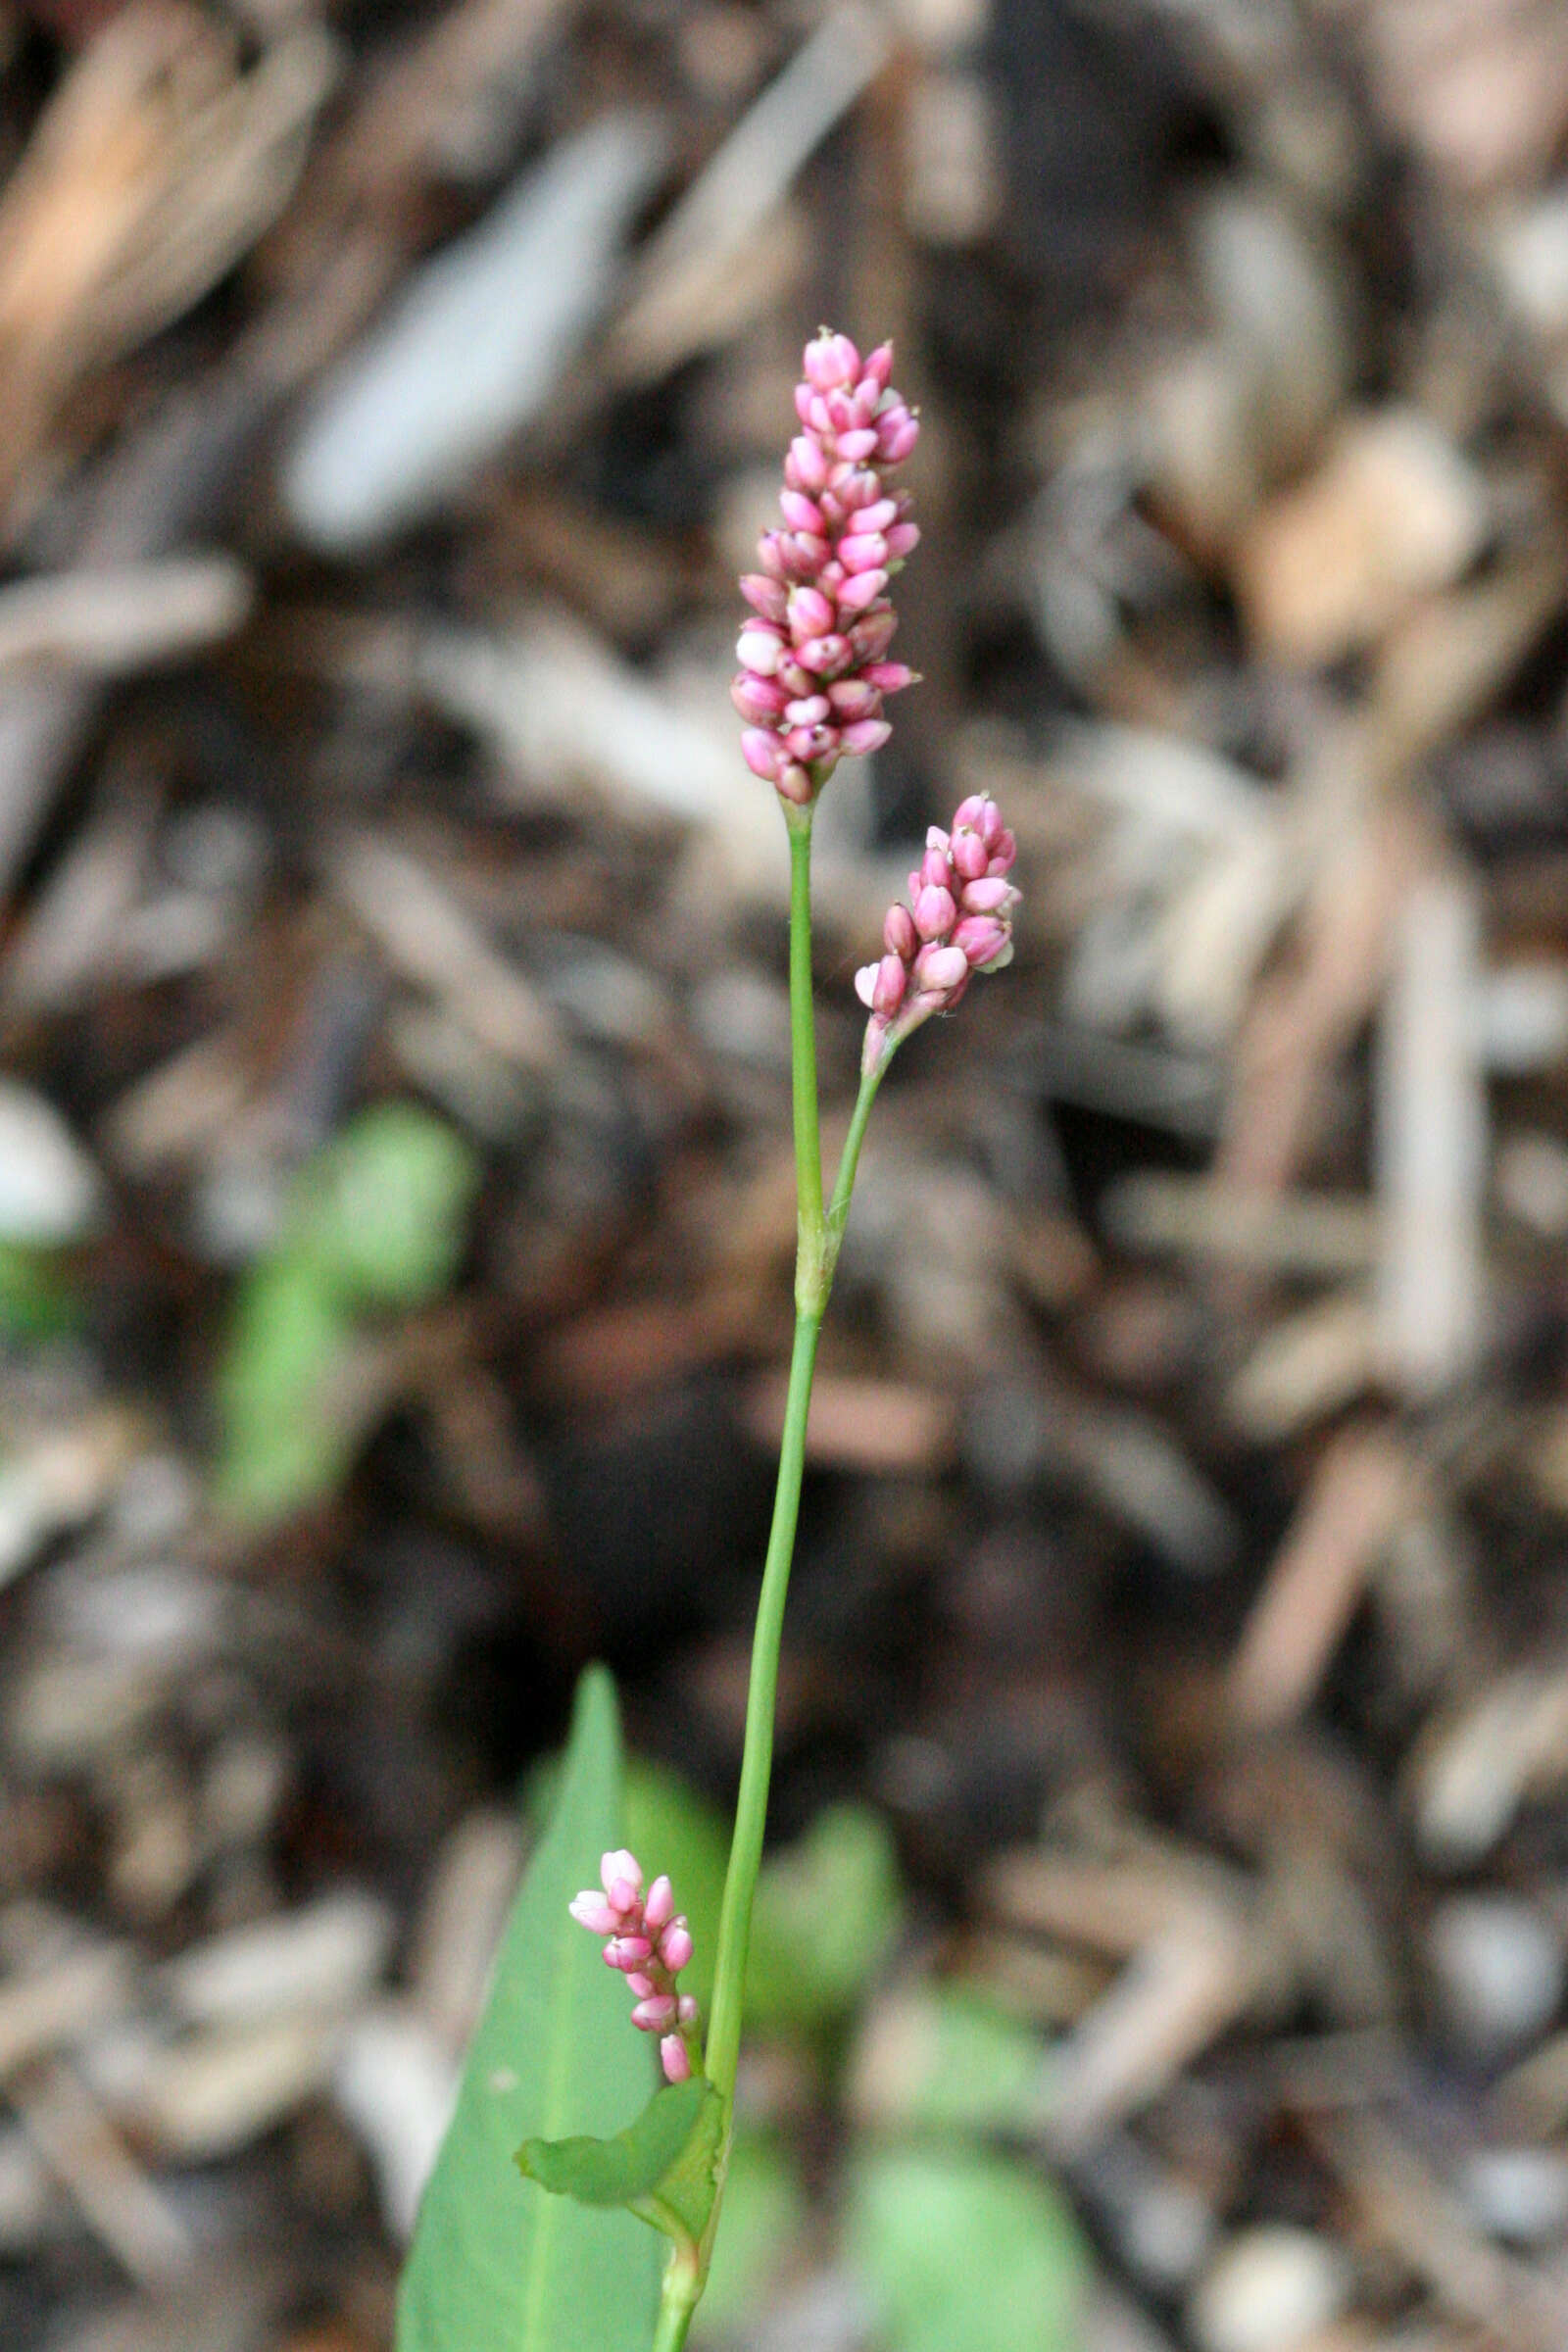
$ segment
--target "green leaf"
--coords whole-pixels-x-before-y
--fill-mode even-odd
[[[1081,2305],[1088,2265],[1084,2245],[1069,2210],[1041,2178],[1021,2164],[956,2145],[932,2148],[882,2148],[862,2156],[852,2179],[848,2237],[851,2261],[875,2301],[893,2352],[1074,2352],[1081,2340]]]
[[[746,1991],[746,2023],[760,2030],[817,2030],[851,2015],[900,1929],[903,1911],[898,1863],[890,1832],[879,1814],[867,1806],[848,1803],[828,1807],[796,1844],[763,1864],[755,1900]]]
[[[694,1955],[681,1976],[681,1990],[697,1997],[706,2019],[710,2010],[714,1960],[729,1843],[728,1827],[719,1813],[677,1770],[634,1756],[628,1760],[625,1800],[625,1843],[637,1855],[651,1879],[662,1873],[671,1878],[678,1908],[687,1916],[694,1940]]]
[[[352,1326],[313,1262],[291,1251],[258,1262],[241,1285],[228,1346],[217,1382],[224,1439],[218,1482],[220,1502],[238,1516],[257,1522],[278,1517],[331,1491],[347,1470],[356,1433],[328,1403],[331,1383],[352,1345]]]
[[[902,1989],[874,2005],[858,2039],[850,2070],[849,2106],[858,2124],[1029,2133],[1041,2129],[1050,2111],[1050,2046],[1034,2029],[971,1990],[938,1985]]]
[[[697,2077],[658,2090],[633,2125],[610,2139],[579,2135],[561,2140],[530,2139],[516,2152],[518,2169],[553,2194],[566,2196],[588,2206],[630,2206],[654,2191],[676,2165],[698,2128],[709,2102],[717,2103],[717,2095],[705,2078]]]
[[[326,1279],[356,1305],[405,1307],[428,1301],[449,1287],[462,1260],[468,1212],[478,1188],[481,1167],[469,1144],[450,1126],[414,1102],[386,1102],[359,1114],[303,1173],[292,1228],[297,1245],[313,1256]]]
[[[807,2202],[797,2160],[789,2147],[772,2135],[741,2128],[733,2140],[725,2181],[723,2208],[706,2287],[693,2328],[693,2343],[700,2345],[723,2334],[743,2335],[766,2301],[806,2228]]]
[[[558,2198],[521,2177],[512,2157],[522,2140],[609,2132],[647,2097],[651,2045],[630,2024],[623,1978],[604,1967],[599,1941],[570,1919],[565,1906],[576,1891],[596,1881],[600,1854],[621,1842],[619,1730],[612,1684],[601,1668],[582,1678],[564,1776],[551,1823],[529,1864],[499,1957],[488,2001],[468,2055],[455,2115],[425,2195],[399,2300],[396,2352],[648,2352],[658,2311],[661,2257],[657,2241],[630,2213],[591,2209]]]

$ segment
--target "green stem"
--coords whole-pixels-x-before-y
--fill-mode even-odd
[[[754,1636],[743,1756],[734,1831],[720,1917],[710,2026],[707,2040],[707,2072],[729,2111],[734,2097],[753,1898],[761,1856],[773,1746],[774,1718],[783,1620],[797,1526],[805,1456],[806,1430],[820,1320],[803,1315],[797,1320],[772,1522]]]
[[[828,1271],[830,1280],[846,1226],[863,1140],[876,1096],[891,1055],[886,1055],[874,1069],[864,1072],[843,1149],[832,1198],[825,1217],[830,1253]]]
[[[651,2352],[682,2352],[696,2305],[700,2297],[702,2283],[693,2248],[690,2255],[678,2250],[666,2267],[663,2278],[658,2325]]]

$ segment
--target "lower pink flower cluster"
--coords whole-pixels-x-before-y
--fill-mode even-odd
[[[909,875],[910,906],[895,904],[885,920],[883,957],[856,973],[856,992],[870,1011],[861,1065],[867,1072],[879,1065],[907,1034],[933,1014],[951,1009],[961,999],[973,972],[999,970],[1012,959],[1011,913],[1022,895],[1005,880],[1016,858],[1016,843],[990,798],[979,794],[965,799],[956,810],[951,832],[932,826],[921,864]]]
[[[670,1878],[659,1876],[644,1895],[642,1871],[634,1855],[622,1848],[602,1856],[602,1889],[583,1890],[568,1905],[571,1916],[590,1932],[608,1937],[603,1955],[608,1966],[624,1973],[635,1999],[631,2022],[643,2031],[661,2034],[660,2055],[665,2077],[672,2083],[691,2076],[694,2050],[700,2064],[697,2000],[677,1991],[675,1980],[692,1957],[694,1944],[686,1918],[676,1912]]]

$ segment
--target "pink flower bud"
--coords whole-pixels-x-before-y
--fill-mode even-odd
[[[809,534],[821,534],[826,526],[821,509],[804,493],[786,488],[780,495],[780,508],[786,521],[794,532]]]
[[[750,574],[742,577],[740,584],[742,594],[763,619],[776,624],[783,623],[786,617],[786,594],[781,583],[762,574]]]
[[[661,1939],[660,1951],[664,1964],[673,1975],[677,1975],[691,1960],[694,1950],[694,1940],[688,1928],[682,1920],[677,1920],[666,1928]]]
[[[753,621],[740,632],[736,648],[737,658],[743,668],[763,676],[771,675],[778,667],[783,656],[784,638],[781,631],[767,623]]]
[[[1000,823],[994,804],[987,795],[970,795],[963,800],[955,813],[953,831],[973,830],[985,840],[987,823],[991,821],[993,833]]]
[[[864,612],[883,593],[888,583],[888,575],[885,570],[873,567],[847,577],[838,592],[837,602],[845,614]],[[884,645],[893,632],[890,626],[883,641]],[[851,643],[855,645],[855,635],[852,631]]]
[[[876,452],[885,465],[903,464],[912,452],[917,442],[919,429],[917,417],[902,405],[882,411],[876,426]]]
[[[856,515],[856,533],[884,532],[900,519],[899,502],[891,498],[883,498],[858,510]]]
[[[918,674],[902,662],[882,662],[867,665],[861,673],[868,683],[884,693],[901,691],[918,681]]]
[[[858,720],[840,729],[840,745],[845,754],[857,756],[867,756],[876,752],[891,738],[892,724],[883,718]]]
[[[911,960],[917,951],[919,939],[911,913],[906,906],[896,903],[890,909],[885,920],[883,933],[885,948],[890,954],[906,961]]]
[[[904,959],[896,954],[887,954],[874,968],[875,975],[872,993],[868,1002],[871,1009],[885,1018],[898,1010],[905,995],[906,986],[906,973]]]
[[[608,1900],[596,1890],[586,1890],[577,1895],[568,1905],[570,1916],[589,1931],[601,1935],[614,1935],[621,1924],[621,1914],[612,1907]]]
[[[849,723],[860,718],[880,715],[881,698],[878,688],[863,676],[852,676],[834,682],[827,687],[827,694],[834,715],[840,722]]]
[[[858,350],[847,335],[832,333],[824,327],[806,349],[804,357],[804,370],[807,381],[816,392],[825,393],[857,382],[863,371]]]
[[[839,430],[837,437],[837,446],[844,457],[857,462],[871,456],[878,451],[880,437],[878,429],[868,424],[864,424]]]
[[[826,696],[818,694],[790,702],[785,708],[783,715],[791,727],[813,726],[827,720],[831,712],[831,707]]]
[[[808,767],[796,760],[786,760],[773,780],[780,795],[794,805],[808,806],[814,797],[819,784]]]
[[[913,523],[900,522],[891,527],[886,534],[887,557],[890,562],[903,563],[919,543],[920,532]]]
[[[678,2002],[678,2021],[684,2026],[694,2026],[698,2018],[698,2003],[694,1995],[680,1995]]]
[[[847,572],[852,575],[875,569],[885,564],[891,541],[878,532],[871,532],[847,536],[839,541],[837,554]]]
[[[964,881],[975,881],[986,873],[989,856],[985,843],[977,832],[970,828],[956,826],[952,837],[951,854],[954,866]]]
[[[912,911],[915,930],[921,939],[928,942],[946,938],[956,919],[956,905],[951,892],[944,885],[927,883],[915,898]]]
[[[896,617],[890,609],[884,608],[865,612],[849,633],[852,650],[860,662],[878,661],[886,651],[896,629]]]
[[[626,1974],[627,1988],[639,1999],[653,1996],[658,1992],[659,1987],[654,1978],[643,1972],[629,1970]]]
[[[993,844],[989,870],[992,875],[1004,874],[1009,871],[1016,859],[1017,848],[1015,837],[1009,829],[1004,827],[999,832]]]
[[[809,434],[802,434],[791,442],[786,462],[786,479],[793,470],[794,479],[791,486],[814,497],[820,494],[828,485],[832,469],[831,463],[819,439]]]
[[[947,887],[951,869],[945,847],[933,842],[926,848],[919,869],[919,887],[934,886]]]
[[[777,738],[763,728],[752,727],[743,732],[740,742],[742,756],[751,771],[763,781],[778,782],[785,757]]]
[[[969,969],[968,960],[962,949],[955,946],[933,946],[922,949],[915,961],[914,976],[917,987],[923,991],[935,994],[947,994],[966,978]]]
[[[833,628],[837,617],[834,603],[816,587],[802,585],[793,589],[788,595],[787,617],[790,630],[797,642],[818,637]]]
[[[791,760],[807,764],[839,748],[839,738],[836,731],[824,724],[790,727],[780,739]]]
[[[633,1970],[653,1956],[653,1945],[651,1939],[641,1935],[627,1935],[612,1938],[605,1947],[605,1958],[607,1965],[621,1971]]]
[[[644,1919],[649,1928],[658,1931],[666,1926],[675,1915],[673,1888],[668,1875],[661,1875],[653,1883],[645,1899],[643,1910]]]
[[[971,967],[982,970],[992,969],[1004,949],[1010,947],[1010,935],[1006,925],[991,914],[964,915],[953,932],[953,945],[961,949]]]
[[[673,2084],[689,2080],[692,2070],[690,2056],[680,2035],[674,2033],[660,2040],[660,2054],[663,2073],[667,2082]]]
[[[960,907],[965,913],[982,914],[1003,914],[1021,902],[1021,893],[1003,877],[987,875],[965,883],[959,899]]]
[[[797,648],[797,657],[802,667],[814,674],[821,675],[839,668],[852,658],[848,638],[837,633],[831,633],[808,641]]]
[[[862,467],[851,467],[834,483],[834,497],[847,514],[864,510],[880,498],[882,491],[881,477],[873,470]]]
[[[674,1995],[662,1994],[639,2001],[632,2010],[632,2023],[641,2030],[662,2033],[676,2022],[677,2004]]]
[[[741,671],[732,682],[730,691],[732,703],[739,713],[753,728],[761,727],[781,714],[787,704],[787,693],[775,680],[761,678],[751,672]]]
[[[864,358],[862,365],[863,377],[870,380],[876,387],[879,394],[885,390],[890,379],[893,361],[893,346],[891,341],[885,341]]]
[[[609,1895],[616,1881],[624,1881],[634,1888],[633,1900],[642,1888],[642,1871],[635,1855],[627,1849],[615,1849],[603,1855],[601,1861],[602,1882]]]

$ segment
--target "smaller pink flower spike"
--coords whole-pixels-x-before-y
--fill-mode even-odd
[[[697,2001],[679,1992],[676,1980],[693,1955],[694,1943],[686,1918],[676,1911],[674,1892],[668,1876],[657,1877],[644,1894],[642,1870],[634,1854],[620,1848],[602,1857],[603,1896],[591,1888],[574,1897],[567,1907],[571,1918],[606,1939],[601,1956],[609,1967],[623,1974],[634,2000],[632,2022],[639,2030],[660,2034],[662,2068],[670,2082],[686,2080],[703,2063]]]
[[[1021,895],[1005,878],[1015,860],[1016,845],[990,797],[977,794],[960,803],[951,833],[932,826],[919,866],[909,876],[910,906],[891,907],[884,926],[882,958],[856,973],[856,992],[869,1012],[861,1065],[866,1073],[881,1068],[904,1038],[933,1014],[956,1007],[974,973],[999,970],[1012,958],[1011,914]]]

